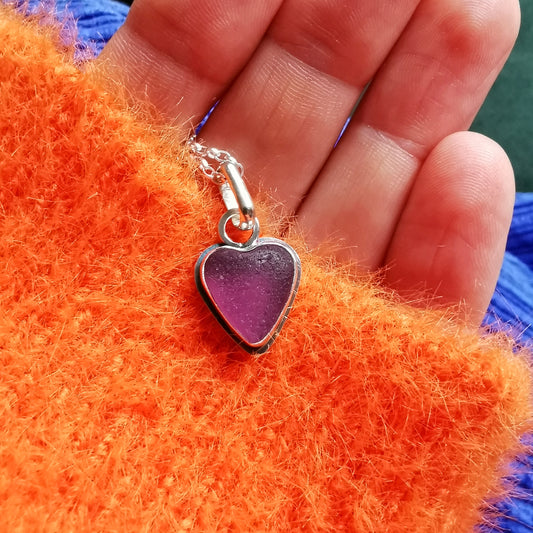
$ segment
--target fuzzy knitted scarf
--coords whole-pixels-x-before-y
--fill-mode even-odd
[[[487,519],[489,504],[506,493],[502,478],[510,458],[520,451],[519,436],[531,426],[530,374],[526,356],[504,339],[483,337],[454,322],[446,313],[410,308],[369,280],[329,265],[307,252],[296,238],[288,238],[302,257],[302,285],[289,319],[271,350],[257,359],[240,351],[208,312],[195,287],[193,271],[198,255],[212,243],[222,208],[212,188],[198,179],[186,151],[171,135],[155,131],[104,89],[96,76],[78,70],[54,31],[0,6],[0,531],[239,531],[464,532]],[[264,233],[275,236],[279,227],[271,220]]]

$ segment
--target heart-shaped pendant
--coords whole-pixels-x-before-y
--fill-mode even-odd
[[[228,152],[212,148],[207,149],[192,137],[187,144],[198,159],[199,165],[205,175],[217,184],[227,209],[220,219],[218,230],[223,243],[212,245],[200,255],[195,268],[195,280],[199,292],[218,321],[240,346],[250,353],[262,354],[270,347],[286,319],[295,297],[301,276],[301,263],[295,251],[285,242],[271,238],[259,238],[259,223],[255,215],[254,205],[243,179],[243,167]],[[252,233],[245,243],[233,241],[225,229],[229,220],[239,230]],[[219,166],[213,167],[210,162],[214,162]]]
[[[225,244],[215,244],[203,252],[197,262],[195,272],[196,283],[199,291],[218,321],[237,343],[250,353],[261,354],[269,348],[285,321],[296,294],[300,279],[301,267],[299,258],[295,251],[283,241],[271,238],[256,239],[250,246],[241,247]]]

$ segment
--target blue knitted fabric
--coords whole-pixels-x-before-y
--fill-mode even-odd
[[[495,292],[484,321],[495,328],[507,330],[523,343],[533,346],[533,193],[519,193],[516,198],[514,214],[503,265]],[[527,455],[516,461],[515,470],[516,493],[507,501],[499,505],[499,509],[505,514],[498,522],[499,529],[487,528],[484,532],[533,533],[533,455]],[[523,441],[533,448],[533,436],[529,435]]]
[[[65,40],[70,41],[72,35],[76,35],[79,52],[78,56],[83,59],[87,52],[91,55],[97,55],[125,19],[129,9],[127,5],[111,0],[17,0],[12,2],[8,0],[4,3],[13,3],[23,9],[27,9],[31,13],[50,13],[65,24]]]
[[[528,344],[533,343],[533,193],[518,193],[517,195],[511,228],[507,244],[504,262],[497,286],[485,319],[486,323],[498,329],[506,329],[512,332],[513,336],[523,343]]]
[[[484,322],[492,328],[508,331],[522,343],[533,344],[533,193],[523,193],[517,195],[514,215],[503,266],[497,286]],[[68,20],[75,20],[77,24],[78,47],[81,52],[87,49],[98,53],[113,34],[124,21],[128,11],[128,6],[112,0],[57,0],[48,4],[42,1],[30,0],[29,5],[30,9],[42,9],[43,4],[50,7],[60,19]],[[479,529],[485,533],[533,533],[533,454],[518,458],[514,466],[517,489],[512,497],[498,506],[503,515],[496,527],[485,526]],[[533,435],[525,437],[524,442],[533,447]],[[20,6],[24,2],[17,2]]]

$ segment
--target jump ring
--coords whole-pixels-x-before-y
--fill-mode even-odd
[[[225,244],[240,248],[246,248],[252,246],[258,238],[260,230],[259,222],[257,218],[254,219],[252,233],[249,239],[243,243],[234,241],[228,236],[226,229],[227,222],[234,216],[240,216],[239,209],[230,209],[223,214],[219,222],[218,229],[220,237]]]

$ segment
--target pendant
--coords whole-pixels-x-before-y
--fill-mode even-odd
[[[253,204],[243,181],[239,168],[230,162],[222,165],[219,172],[228,179],[220,186],[225,203],[229,208],[219,222],[219,235],[223,242],[209,247],[200,255],[195,268],[195,279],[198,290],[212,313],[224,329],[243,349],[253,354],[262,354],[268,350],[286,320],[297,291],[301,274],[301,265],[298,255],[286,242],[272,238],[259,238],[259,223],[254,214]],[[245,243],[234,242],[227,234],[226,225],[230,221],[239,229],[253,232]]]

